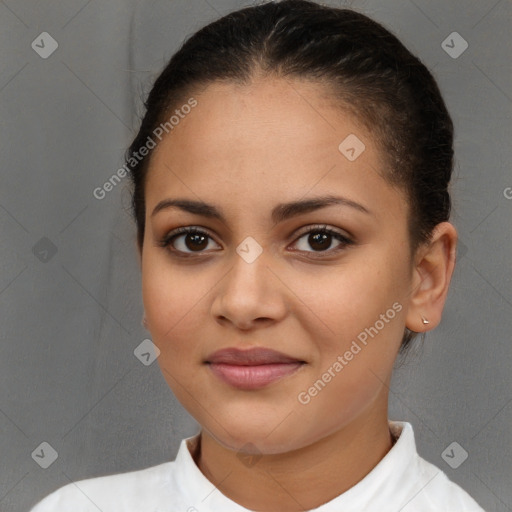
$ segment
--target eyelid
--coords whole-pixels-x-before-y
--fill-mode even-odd
[[[333,257],[355,244],[355,240],[353,236],[343,232],[326,224],[316,224],[307,226],[297,234],[294,235],[294,243],[296,243],[307,234],[318,232],[326,233],[339,242],[339,245],[333,248],[330,248],[324,251],[311,251],[295,250],[293,251],[302,254],[307,254],[306,258],[313,259],[325,259],[329,257]]]
[[[348,240],[353,241],[354,237],[345,231],[341,231],[327,224],[314,224],[306,226],[304,229],[299,230],[299,232],[293,235],[295,238],[299,238],[306,234],[307,234],[313,231],[325,231],[331,234],[336,234]]]
[[[164,248],[171,244],[172,241],[181,235],[190,233],[197,234],[202,234],[206,235],[218,245],[220,245],[215,239],[215,238],[208,229],[198,225],[191,225],[187,226],[182,226],[172,230],[164,235],[159,241],[158,245]],[[175,253],[179,253],[181,251],[174,250]],[[192,253],[185,253],[188,254],[194,254]]]

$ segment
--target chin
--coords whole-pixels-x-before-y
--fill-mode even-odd
[[[215,436],[210,430],[210,434],[220,444],[225,448],[237,452],[241,452],[246,454],[257,455],[263,454],[267,455],[285,453],[298,448],[295,444],[291,445],[290,437],[288,434],[285,439],[279,440],[275,439],[271,439],[260,434],[254,434],[251,432],[247,432],[247,435],[238,435],[235,437],[230,436],[224,432],[219,436]]]
[[[299,448],[307,443],[300,443],[301,434],[293,428],[293,414],[288,418],[292,423],[278,421],[272,426],[267,417],[247,417],[240,421],[229,420],[216,422],[208,422],[203,427],[218,443],[227,449],[237,452],[241,451],[249,454],[275,454],[284,453]]]

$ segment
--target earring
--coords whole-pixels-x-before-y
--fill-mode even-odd
[[[429,320],[427,320],[423,315],[421,316],[423,324],[426,325],[430,323]]]
[[[143,317],[141,323],[142,326],[147,329],[148,326],[147,321],[146,315],[144,311]]]

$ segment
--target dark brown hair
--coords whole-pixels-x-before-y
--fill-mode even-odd
[[[451,204],[448,187],[453,167],[453,124],[435,80],[419,59],[410,53],[396,37],[381,25],[364,15],[353,10],[330,7],[304,0],[285,0],[280,2],[270,2],[233,12],[207,25],[189,37],[172,57],[155,82],[145,102],[145,112],[139,131],[127,152],[126,159],[130,163],[133,188],[132,207],[137,227],[138,246],[142,248],[145,224],[145,180],[152,151],[135,163],[133,156],[141,148],[159,125],[167,119],[169,112],[192,94],[215,81],[249,84],[256,74],[316,81],[328,87],[341,106],[354,114],[372,133],[386,160],[384,175],[388,182],[405,190],[409,206],[408,221],[411,253],[421,244],[428,241],[436,224],[449,219]],[[402,351],[417,334],[406,328],[402,342]]]

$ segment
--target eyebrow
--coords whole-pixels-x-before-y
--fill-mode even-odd
[[[359,203],[343,197],[328,195],[310,199],[294,201],[277,205],[273,209],[270,216],[275,224],[296,216],[334,205],[349,207],[366,214],[374,215],[369,209]],[[184,211],[209,218],[217,219],[224,222],[225,221],[222,210],[213,205],[204,202],[185,199],[164,199],[157,204],[151,213],[151,217],[163,210],[171,208],[178,208]]]

